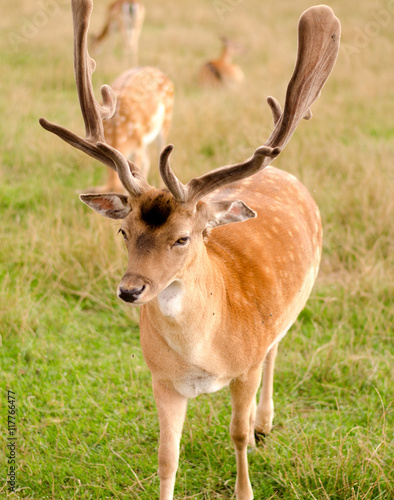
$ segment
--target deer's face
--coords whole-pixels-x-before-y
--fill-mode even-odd
[[[181,278],[185,267],[194,260],[199,251],[199,247],[203,244],[203,231],[206,225],[203,215],[204,210],[191,210],[184,207],[174,200],[171,194],[154,190],[144,194],[139,198],[129,201],[130,211],[122,223],[120,231],[125,240],[128,253],[128,265],[117,291],[119,298],[132,304],[141,305],[150,301],[174,281]]]
[[[231,222],[239,222],[255,216],[255,213],[240,201],[206,202],[200,201],[195,205],[189,206],[176,201],[170,192],[153,188],[136,197],[115,194],[91,195],[81,195],[81,199],[92,208],[104,216],[116,219],[123,219],[120,231],[125,241],[128,253],[128,265],[117,291],[119,298],[133,305],[143,305],[155,298],[161,292],[177,280],[181,280],[185,270],[195,263],[204,251],[204,239],[210,228]]]

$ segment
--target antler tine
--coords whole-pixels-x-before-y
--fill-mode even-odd
[[[96,65],[94,60],[89,55],[87,45],[87,37],[93,5],[93,0],[72,0],[72,7],[74,34],[74,72],[81,112],[85,123],[85,139],[75,134],[63,127],[50,122],[43,118],[39,120],[42,127],[58,136],[71,145],[117,171],[122,183],[129,193],[133,195],[138,195],[148,186],[137,166],[127,160],[118,152],[109,147],[101,147],[105,140],[102,120],[110,117],[114,114],[116,106],[116,98],[112,89],[107,85],[101,86],[101,93],[103,101],[103,106],[96,101],[91,80]]]
[[[270,96],[267,99],[268,106],[269,104],[273,116],[273,120],[275,127],[278,122],[282,114],[282,110],[280,105],[278,101],[274,97]]]
[[[319,96],[321,90],[333,68],[338,54],[340,35],[340,23],[329,6],[322,5],[309,8],[301,15],[298,26],[298,52],[295,68],[287,90],[285,104],[283,113],[277,100],[271,96],[267,100],[272,112],[275,126],[273,131],[266,143],[255,151],[253,156],[243,163],[222,167],[192,180],[182,188],[186,193],[186,201],[195,203],[204,196],[224,185],[249,176],[268,166],[279,154],[289,141],[302,118],[309,119],[313,116],[310,110],[313,103]],[[168,176],[163,179],[171,191],[167,182]],[[164,156],[168,161],[169,152]],[[171,179],[172,185],[176,183]],[[166,168],[170,171],[169,164]]]
[[[188,197],[188,192],[185,186],[179,180],[172,171],[170,166],[169,157],[173,150],[174,146],[170,144],[163,150],[160,156],[160,161],[159,165],[160,173],[164,183],[165,183],[169,190],[173,195],[175,199],[181,202],[186,202]]]

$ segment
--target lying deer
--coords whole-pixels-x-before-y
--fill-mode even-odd
[[[143,174],[147,179],[150,163],[147,146],[157,139],[161,146],[168,135],[172,119],[174,96],[174,87],[172,81],[159,70],[152,67],[144,67],[129,70],[118,77],[111,86],[116,96],[116,107],[113,116],[103,121],[106,142],[127,158],[132,158],[135,164],[139,167]],[[90,192],[124,191],[124,187],[119,180],[117,173],[114,169],[108,168],[107,185],[94,188]]]
[[[322,229],[318,208],[304,186],[290,174],[268,166],[279,154],[288,142],[302,118],[310,118],[310,111],[334,65],[339,47],[340,25],[329,6],[319,6],[308,9],[300,18],[298,56],[294,73],[289,83],[283,112],[275,98],[267,98],[273,114],[275,126],[268,140],[245,162],[223,167],[182,184],[170,168],[169,157],[173,147],[168,145],[161,154],[160,172],[167,189],[159,190],[150,186],[138,168],[118,151],[105,142],[102,119],[115,112],[115,96],[108,86],[102,86],[103,107],[95,99],[90,78],[94,65],[87,52],[86,37],[93,0],[72,0],[74,29],[76,81],[87,138],[80,137],[62,127],[41,119],[41,125],[75,147],[116,170],[128,194],[82,194],[81,200],[99,213],[109,218],[122,220],[120,231],[124,237],[129,256],[128,266],[116,292],[123,301],[141,307],[140,334],[144,357],[152,374],[153,388],[160,424],[159,466],[160,500],[172,500],[179,455],[179,445],[188,399],[230,386],[232,409],[230,433],[234,443],[237,463],[236,496],[238,500],[252,500],[253,494],[248,474],[247,445],[255,446],[254,429],[265,434],[271,430],[273,416],[272,389],[274,363],[278,345],[306,303],[317,274],[321,255]],[[261,399],[256,406],[256,397],[264,365]]]
[[[137,0],[115,0],[108,6],[105,23],[100,32],[96,35],[92,36],[92,45],[94,49],[99,47],[108,36],[112,30],[119,30],[122,36],[123,44],[126,54],[130,55],[132,59],[131,63],[134,67],[138,65],[138,50],[139,40],[145,16],[145,9],[142,3]]]
[[[200,71],[200,80],[203,85],[209,87],[216,87],[225,86],[229,87],[237,85],[244,79],[244,75],[242,69],[237,65],[232,62],[233,56],[242,51],[240,46],[234,42],[224,37],[221,38],[222,44],[222,51],[219,58],[208,62],[203,65]]]

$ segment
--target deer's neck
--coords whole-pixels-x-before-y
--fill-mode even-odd
[[[147,314],[151,325],[166,341],[172,349],[187,357],[195,357],[203,346],[207,347],[212,339],[222,320],[225,289],[222,274],[215,261],[209,257],[204,246],[203,252],[188,265],[182,274],[160,293],[158,297],[146,306]]]
[[[220,59],[221,62],[225,64],[231,64],[232,62],[232,56],[231,52],[228,47],[224,47],[221,54]]]

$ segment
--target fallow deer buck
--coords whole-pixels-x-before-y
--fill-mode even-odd
[[[200,71],[200,80],[203,85],[207,87],[233,87],[241,83],[244,78],[244,74],[241,68],[232,62],[233,57],[238,53],[242,52],[242,48],[236,43],[222,36],[222,50],[219,58],[208,62],[203,65]]]
[[[291,175],[275,168],[266,168],[279,154],[290,139],[301,119],[311,117],[310,109],[333,68],[339,47],[340,25],[332,10],[325,5],[309,8],[299,19],[298,59],[288,87],[283,113],[275,98],[267,98],[276,124],[267,142],[256,149],[252,157],[242,163],[222,167],[182,184],[170,168],[169,157],[173,147],[167,146],[161,154],[160,173],[168,189],[151,188],[138,168],[105,142],[102,119],[115,111],[114,95],[108,86],[102,86],[103,107],[96,102],[91,85],[91,74],[95,66],[87,51],[86,38],[93,0],[72,0],[74,29],[76,83],[86,130],[86,138],[82,138],[62,127],[41,119],[41,125],[75,147],[117,170],[128,194],[82,194],[81,200],[99,213],[109,218],[122,220],[121,229],[129,255],[128,266],[118,288],[118,295],[122,300],[141,307],[140,333],[144,357],[152,374],[154,395],[160,420],[160,438],[159,453],[160,500],[172,500],[179,455],[179,445],[188,399],[230,385],[232,412],[230,431],[234,443],[237,463],[236,496],[238,500],[252,500],[253,494],[248,474],[247,445],[255,446],[253,429],[267,434],[271,429],[273,415],[272,388],[274,362],[278,345],[304,306],[317,275],[321,253],[322,228],[318,208],[304,186]],[[264,362],[264,369],[260,402],[255,404]]]
[[[107,10],[106,19],[103,27],[98,34],[92,36],[92,45],[93,49],[99,48],[105,39],[110,35],[111,31],[120,31],[122,37],[124,49],[126,54],[131,57],[131,63],[134,67],[138,66],[139,39],[142,29],[145,16],[145,9],[143,4],[137,0],[115,0],[108,6]]]
[[[111,85],[116,97],[116,107],[113,116],[103,121],[105,139],[108,144],[119,151],[125,158],[132,158],[133,162],[139,167],[143,174],[147,179],[150,163],[147,147],[158,138],[161,148],[168,135],[172,119],[174,98],[174,86],[171,80],[158,69],[151,67],[142,67],[129,70],[119,76]],[[117,173],[113,168],[109,168],[106,185],[93,188],[89,192],[101,193],[111,191],[125,191],[120,181]]]

